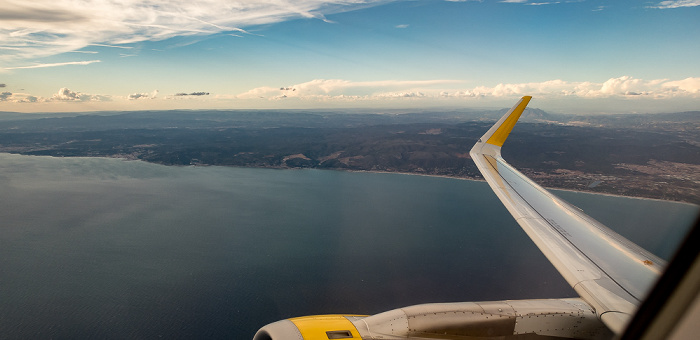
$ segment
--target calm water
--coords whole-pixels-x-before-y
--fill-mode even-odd
[[[392,174],[356,173],[314,170],[280,170],[210,167],[171,167],[112,159],[34,157],[0,154],[0,338],[186,338],[197,337],[249,339],[261,325],[286,317],[324,313],[373,313],[417,303],[506,299],[568,297],[576,295],[512,219],[484,182]],[[667,259],[698,210],[686,204],[562,192],[561,196],[649,250]]]

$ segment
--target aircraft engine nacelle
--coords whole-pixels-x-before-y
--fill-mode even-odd
[[[539,336],[546,338],[609,339],[613,335],[586,303],[579,299],[548,299],[544,300],[515,300],[488,302],[442,303],[417,305],[393,310],[370,316],[348,315],[320,315],[288,319],[272,323],[260,329],[255,335],[254,340],[294,340],[359,339],[467,339],[471,338],[486,339],[535,339]]]
[[[349,320],[362,316],[350,315],[316,315],[282,320],[267,325],[260,329],[254,336],[253,340],[280,340],[293,339],[297,340],[306,339],[362,339],[355,325]]]

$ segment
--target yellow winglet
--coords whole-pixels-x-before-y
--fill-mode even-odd
[[[528,104],[532,97],[530,96],[524,96],[518,104],[512,108],[506,119],[498,126],[497,130],[493,132],[486,142],[486,143],[501,147],[504,143],[510,133],[521,115]]]

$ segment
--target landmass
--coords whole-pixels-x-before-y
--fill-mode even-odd
[[[118,157],[168,165],[191,166],[214,165],[277,168],[313,168],[342,170],[396,172],[475,179],[482,178],[469,156],[471,146],[504,111],[451,110],[416,112],[394,110],[381,112],[361,111],[332,112],[318,111],[253,111],[231,110],[227,111],[169,111],[99,112],[88,114],[40,114],[0,113],[0,152],[63,157]],[[668,114],[579,116],[550,114],[538,109],[528,109],[504,146],[503,156],[513,165],[545,187],[678,201],[700,204],[700,111]]]

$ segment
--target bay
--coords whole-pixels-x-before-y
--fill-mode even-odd
[[[54,158],[0,154],[0,328],[3,338],[190,338],[195,337],[249,339],[264,324],[284,318],[312,314],[345,313],[370,314],[417,303],[567,297],[577,296],[522,231],[484,182],[410,175],[309,170],[282,170],[220,167],[169,167],[141,162],[99,158]],[[685,204],[560,191],[556,193],[646,249],[668,259],[698,212],[697,207]]]

